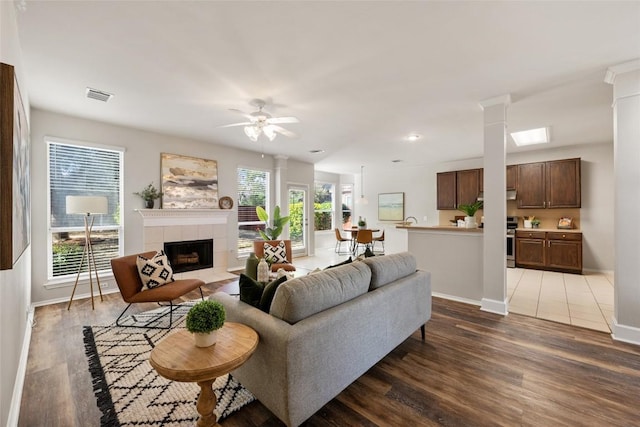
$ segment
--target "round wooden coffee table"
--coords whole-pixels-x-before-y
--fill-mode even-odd
[[[215,345],[204,348],[196,347],[191,333],[186,330],[180,330],[169,335],[159,341],[151,352],[149,361],[153,368],[162,376],[171,380],[183,382],[197,382],[202,389],[196,405],[197,410],[200,416],[196,426],[203,427],[218,426],[217,419],[215,414],[216,398],[212,385],[216,378],[230,372],[243,364],[256,349],[258,342],[258,334],[251,328],[243,324],[227,322],[218,331],[217,341]]]

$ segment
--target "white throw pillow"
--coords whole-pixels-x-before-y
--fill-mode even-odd
[[[174,281],[173,276],[173,271],[170,265],[167,257],[163,250],[161,250],[155,254],[153,258],[147,259],[139,255],[138,256],[136,262],[140,278],[146,288],[152,289]]]
[[[264,255],[265,259],[271,259],[273,263],[280,264],[284,263],[288,263],[286,249],[284,241],[280,241],[277,246],[273,246],[268,243],[264,243]]]

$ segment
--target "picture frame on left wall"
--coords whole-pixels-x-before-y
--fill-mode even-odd
[[[15,73],[15,68],[8,64],[0,63],[0,270],[11,269],[30,244],[30,230],[31,226],[30,211],[30,152],[29,129],[23,102]]]

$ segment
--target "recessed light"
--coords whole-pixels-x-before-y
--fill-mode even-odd
[[[314,150],[310,150],[308,151],[312,154],[317,154],[322,153],[326,150],[320,149],[312,149]]]
[[[413,133],[415,134],[409,134],[406,138],[406,140],[413,142],[416,141],[421,138],[421,135],[417,134]]]
[[[522,146],[549,143],[549,128],[547,127],[533,129],[511,133],[511,136],[514,142],[518,146]]]

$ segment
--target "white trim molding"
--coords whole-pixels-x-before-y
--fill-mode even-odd
[[[635,59],[635,60],[609,67],[606,72],[604,82],[610,84],[614,84],[617,75],[640,69],[640,59]]]
[[[640,328],[624,325],[619,324],[614,316],[613,320],[612,331],[611,337],[615,340],[637,345],[640,345]]]
[[[143,219],[143,227],[165,226],[178,225],[195,225],[218,224],[227,224],[229,214],[236,210],[211,209],[136,209]]]
[[[506,299],[503,301],[494,300],[486,298],[482,298],[481,302],[481,306],[480,310],[482,311],[489,312],[502,315],[508,315],[508,303]]]

